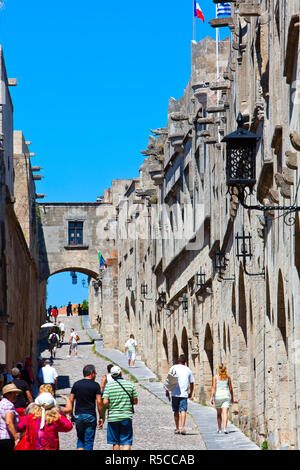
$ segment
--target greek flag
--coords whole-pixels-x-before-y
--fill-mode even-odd
[[[101,271],[101,268],[104,267],[105,267],[105,260],[100,252],[98,252],[99,262],[99,271]]]
[[[217,18],[224,17],[232,16],[231,15],[231,3],[227,2],[225,3],[221,3],[217,5]]]

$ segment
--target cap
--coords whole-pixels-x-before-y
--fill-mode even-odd
[[[116,366],[115,366],[113,367],[112,367],[110,372],[112,377],[115,378],[116,378],[120,375],[122,371],[121,371],[120,367]]]

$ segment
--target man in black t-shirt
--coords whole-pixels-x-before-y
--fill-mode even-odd
[[[93,450],[97,421],[96,404],[99,415],[99,428],[102,428],[103,424],[103,414],[101,392],[100,385],[95,381],[96,375],[96,371],[94,365],[86,365],[83,370],[83,378],[75,383],[74,384],[71,390],[70,399],[71,408],[70,412],[73,414],[74,404],[75,402],[75,411],[74,415],[77,434],[77,450]]]
[[[13,368],[11,372],[12,374],[13,379],[13,383],[15,384],[17,389],[22,390],[23,393],[19,394],[14,404],[16,410],[20,416],[24,416],[25,414],[25,410],[28,404],[33,402],[33,399],[27,382],[21,379],[21,373],[19,369],[17,368]]]

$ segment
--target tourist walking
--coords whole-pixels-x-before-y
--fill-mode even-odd
[[[127,351],[128,359],[128,364],[130,368],[132,363],[132,367],[134,367],[135,363],[136,356],[137,342],[133,334],[131,334],[129,340],[126,342],[125,347],[125,354]]]
[[[102,378],[101,384],[100,387],[102,395],[103,395],[106,384],[114,381],[114,380],[111,375],[111,370],[114,366],[113,364],[109,364],[108,366],[107,364],[107,372]],[[106,416],[106,409],[107,408],[103,407],[103,423],[105,422]]]
[[[72,430],[73,426],[72,422],[64,415],[59,407],[58,407],[55,399],[51,393],[42,393],[35,399],[34,406],[30,407],[30,412],[25,416],[20,418],[20,421],[17,426],[17,430],[25,432],[24,436],[17,446],[15,450],[59,450],[59,432],[68,432]]]
[[[0,384],[2,387],[12,382],[13,379],[11,374],[8,373],[7,365],[5,364],[0,364]]]
[[[113,382],[114,380],[111,375],[111,370],[114,366],[113,364],[109,364],[108,366],[107,364],[107,373],[104,375],[103,375],[100,387],[101,388],[101,392],[103,395],[104,389],[107,383]]]
[[[48,348],[52,359],[56,357],[56,353],[59,342],[59,337],[57,333],[55,332],[54,328],[50,328],[50,333],[48,337]]]
[[[14,404],[16,410],[19,416],[24,416],[25,414],[25,410],[28,405],[29,404],[33,402],[33,400],[30,388],[27,382],[21,379],[21,373],[19,369],[17,368],[13,368],[12,371],[13,383],[16,387],[17,389],[21,390],[22,393],[18,394],[18,395]]]
[[[113,450],[120,450],[122,445],[124,450],[130,450],[133,442],[133,430],[132,421],[134,410],[134,405],[138,404],[138,399],[136,389],[132,383],[122,378],[122,371],[117,365],[111,368],[111,377],[113,378],[113,382],[107,383],[103,394],[103,404],[109,411],[108,415],[107,438],[107,443],[113,446]]]
[[[68,412],[74,415],[77,437],[77,450],[93,450],[94,443],[97,424],[97,418],[96,405],[99,414],[98,427],[102,429],[103,423],[103,410],[100,385],[95,380],[97,375],[94,365],[86,365],[83,369],[83,379],[75,382],[71,390],[70,399],[70,408]],[[75,412],[73,412],[74,408],[75,404]]]
[[[0,403],[0,450],[13,450],[15,446],[19,442],[19,438],[16,427],[19,419],[18,414],[15,408],[14,404],[17,398],[18,394],[23,393],[12,383],[4,386],[2,390],[3,397]]]
[[[55,306],[52,308],[51,315],[54,320],[54,324],[56,324],[57,320],[58,312],[58,310],[56,306]]]
[[[34,378],[32,364],[32,359],[31,357],[27,357],[25,361],[23,375],[24,373],[24,377],[27,377],[27,382],[28,382],[31,394],[33,393]]]
[[[217,412],[217,418],[218,428],[217,432],[220,433],[222,432],[222,418],[223,420],[223,430],[225,434],[228,434],[227,428],[228,420],[228,416],[230,405],[234,403],[233,392],[232,386],[231,379],[228,375],[227,367],[223,364],[220,364],[218,370],[218,374],[213,377],[213,384],[211,392],[211,404],[216,406]]]
[[[25,369],[22,362],[18,362],[16,367],[20,370],[21,375],[21,379],[25,381],[28,385],[30,387],[31,382],[30,377],[27,370],[25,370]]]
[[[72,309],[72,305],[70,301],[67,306],[67,316],[73,316]]]
[[[38,379],[39,385],[45,384],[49,384],[53,387],[52,388],[55,395],[57,388],[57,381],[58,375],[56,370],[52,365],[51,361],[48,359],[46,360],[45,361],[45,365],[40,370],[38,375]]]
[[[173,366],[172,367],[169,372],[170,375],[177,377],[177,382],[171,393],[172,399],[172,408],[174,415],[175,427],[175,434],[186,434],[185,428],[186,416],[188,405],[188,399],[192,397],[194,390],[194,378],[192,372],[186,365],[186,359],[184,355],[181,355],[178,360],[178,364]],[[170,399],[170,392],[166,389],[166,396]]]
[[[63,322],[61,321],[59,321],[58,324],[58,326],[60,330],[60,342],[62,343],[64,341],[65,333],[65,326]]]
[[[76,331],[72,328],[71,327],[70,334],[70,338],[68,343],[69,345],[69,352],[67,358],[71,357],[72,353],[73,350],[76,357],[78,353],[78,342],[80,338],[79,337],[75,332]]]
[[[50,305],[46,312],[47,312],[46,315],[46,321],[49,322],[51,318],[52,306],[53,305]]]

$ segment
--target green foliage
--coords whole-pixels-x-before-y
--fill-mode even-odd
[[[87,313],[89,309],[89,302],[87,300],[83,300],[82,306],[82,310],[86,311]]]
[[[265,440],[262,444],[261,447],[262,450],[268,450],[268,441]]]

